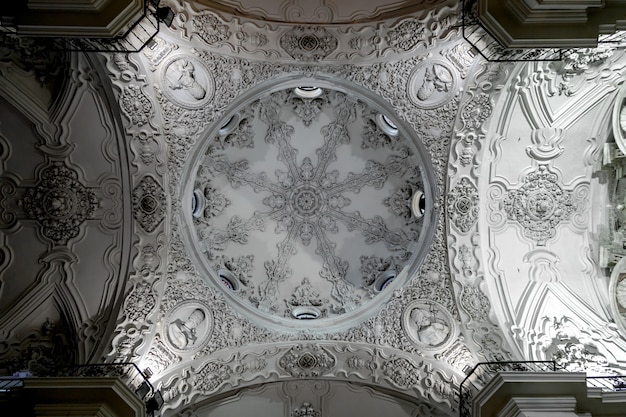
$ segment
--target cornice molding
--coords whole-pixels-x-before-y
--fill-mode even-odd
[[[123,0],[119,1],[109,0],[83,0],[81,1],[65,1],[60,3],[47,1],[29,2],[26,11],[15,16],[17,33],[21,35],[32,35],[50,37],[71,37],[76,36],[106,38],[116,36],[130,23],[139,16],[143,9],[143,0]]]
[[[529,0],[509,0],[505,1],[487,0],[478,0],[478,18],[488,31],[506,48],[558,48],[593,47],[597,45],[599,33],[610,33],[620,26],[620,22],[616,18],[624,15],[624,4],[619,1],[600,2],[596,1],[582,1],[564,2]]]

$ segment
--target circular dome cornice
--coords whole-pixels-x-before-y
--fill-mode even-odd
[[[386,298],[415,273],[428,248],[436,224],[433,203],[436,193],[433,169],[421,142],[381,99],[362,88],[329,75],[317,74],[309,77],[293,74],[259,84],[228,107],[222,120],[215,123],[203,135],[206,139],[196,147],[181,182],[184,186],[183,215],[187,228],[187,240],[200,273],[225,290],[225,298],[255,321],[281,330],[306,328],[324,330],[349,327],[376,313]],[[415,218],[410,207],[416,191],[423,192],[427,202],[423,218]],[[387,135],[377,124],[377,115],[382,113],[393,120],[400,133],[397,137]],[[304,98],[294,93],[295,88],[310,85],[322,88],[325,93],[319,97]],[[236,119],[240,124],[229,134],[225,129]],[[198,215],[198,203],[205,209]]]

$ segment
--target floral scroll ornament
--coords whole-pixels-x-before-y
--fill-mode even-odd
[[[526,176],[521,187],[517,190],[510,191],[503,200],[503,208],[509,220],[518,222],[523,229],[524,235],[533,240],[540,246],[544,246],[547,240],[556,236],[556,226],[570,218],[575,209],[570,192],[563,189],[558,183],[558,178],[556,174],[550,171],[547,165],[540,165],[537,169]]]
[[[477,220],[479,208],[478,203],[479,199],[478,192],[474,184],[467,177],[463,177],[455,187],[449,192],[447,208],[448,208],[448,215],[451,221],[461,232],[466,233],[473,227]]]
[[[81,225],[88,219],[92,218],[96,209],[99,205],[99,201],[95,194],[78,181],[78,173],[57,161],[42,171],[41,178],[35,187],[27,189],[22,198],[21,202],[26,215],[30,218],[38,221],[41,226],[43,235],[58,244],[66,244],[68,240],[78,236]]]
[[[324,59],[334,51],[338,46],[338,41],[335,36],[322,27],[311,27],[297,26],[284,34],[280,40],[280,46],[290,55],[296,60],[307,61],[318,61]]]

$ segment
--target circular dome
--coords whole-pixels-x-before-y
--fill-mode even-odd
[[[318,76],[304,79],[320,94],[298,95],[298,87],[305,84],[300,76],[259,86],[233,104],[227,113],[208,130],[206,140],[198,146],[183,180],[185,185],[183,207],[188,237],[199,272],[222,291],[231,305],[258,322],[272,328],[322,330],[352,325],[375,313],[386,300],[414,274],[423,258],[434,231],[434,182],[432,169],[420,142],[381,100],[359,87]],[[425,212],[416,217],[412,208],[416,192],[424,193]],[[398,130],[391,135],[379,126],[380,113]],[[224,124],[232,124],[232,120],[238,120],[226,135],[222,132]],[[225,272],[231,285],[223,285]],[[198,213],[200,199],[202,212]]]

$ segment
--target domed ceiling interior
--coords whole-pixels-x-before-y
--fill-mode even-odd
[[[45,368],[47,357],[59,363],[130,362],[150,371],[152,384],[163,393],[162,416],[238,415],[335,416],[359,411],[365,417],[394,409],[394,415],[455,415],[459,383],[477,362],[503,360],[554,360],[567,370],[618,375],[626,367],[623,201],[625,51],[613,46],[565,51],[561,61],[487,62],[461,37],[461,6],[457,1],[386,2],[319,1],[242,2],[162,1],[176,16],[140,54],[46,54],[40,45],[7,39],[0,54],[0,225],[0,367],[4,373]]]
[[[255,315],[276,317],[275,322],[288,326],[326,329],[345,314],[362,310],[371,315],[370,301],[389,288],[396,288],[395,279],[406,282],[413,271],[433,230],[430,211],[425,215],[434,190],[425,190],[421,172],[433,173],[419,139],[403,134],[388,114],[377,110],[355,91],[339,91],[330,81],[308,78],[278,82],[275,92],[262,85],[259,89],[262,97],[245,104],[231,115],[227,114],[217,132],[210,132],[202,151],[197,153],[190,177],[182,182],[193,186],[192,196],[182,206],[193,233],[190,238],[200,259],[195,263],[206,268],[205,275],[224,285],[236,300]],[[316,320],[302,324],[301,318]]]

